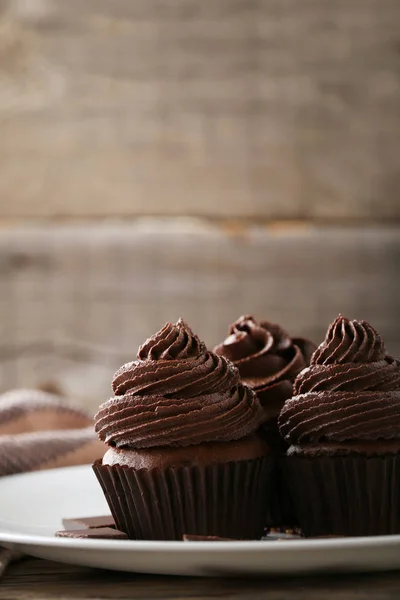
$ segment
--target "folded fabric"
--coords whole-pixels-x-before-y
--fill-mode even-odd
[[[61,396],[37,390],[22,389],[8,392],[0,395],[0,476],[29,471],[91,463],[103,453],[104,447],[94,433],[92,418],[83,411],[75,407]]]

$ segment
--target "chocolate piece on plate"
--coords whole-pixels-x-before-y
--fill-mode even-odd
[[[289,528],[285,527],[279,527],[275,528],[271,527],[272,528],[267,528],[265,536],[263,539],[265,541],[277,541],[298,540],[303,539],[302,534],[300,529],[296,527]]]
[[[73,530],[85,530],[95,528],[115,528],[115,521],[111,515],[107,515],[105,516],[83,517],[69,518],[65,518],[61,520],[66,531]]]
[[[70,538],[93,539],[128,539],[127,535],[119,530],[107,527],[102,527],[98,528],[83,529],[71,530],[63,530],[55,532],[56,537]]]
[[[183,541],[210,541],[214,542],[229,541],[249,541],[247,540],[243,540],[228,538],[224,538],[216,536],[206,536],[196,535],[184,534],[183,537]]]

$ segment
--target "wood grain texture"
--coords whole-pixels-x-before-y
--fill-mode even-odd
[[[68,600],[89,598],[101,600],[107,598],[153,600],[159,599],[174,600],[214,598],[268,600],[314,600],[385,600],[394,600],[400,596],[400,577],[398,573],[347,576],[343,575],[332,575],[324,577],[265,579],[220,579],[135,575],[82,568],[31,558],[16,563],[10,568],[0,586],[0,600],[15,600],[23,597],[28,600],[51,599]]]
[[[379,228],[295,227],[291,228],[257,227],[227,230],[195,220],[140,219],[132,224],[2,228],[0,235],[0,390],[20,385],[56,384],[94,409],[109,394],[112,374],[124,362],[134,359],[138,345],[167,321],[183,317],[210,347],[224,339],[230,323],[244,313],[280,323],[293,335],[304,335],[320,343],[328,325],[341,312],[351,318],[366,318],[380,331],[390,352],[400,356],[400,305],[399,300],[400,230],[395,227]]]
[[[372,219],[400,218],[399,190],[400,186],[400,5],[398,0],[278,0],[140,0],[1,0],[0,12],[0,216],[102,216],[106,215],[179,214],[225,217]]]

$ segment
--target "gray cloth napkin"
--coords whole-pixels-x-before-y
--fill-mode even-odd
[[[21,389],[0,394],[0,476],[36,470],[90,463],[104,454],[104,444],[98,440],[94,432],[93,420],[89,415],[60,396],[37,390]]]

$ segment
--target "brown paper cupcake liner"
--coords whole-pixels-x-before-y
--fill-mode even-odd
[[[197,466],[148,470],[142,469],[136,470],[126,466],[103,466],[100,459],[94,463],[93,468],[105,495],[118,529],[125,532],[132,539],[155,540],[182,540],[183,534],[200,535],[208,535],[241,539],[258,539],[263,535],[268,508],[271,485],[270,481],[274,460],[268,457],[258,459],[239,461],[202,467]]]
[[[390,455],[382,457],[363,457],[359,456],[306,458],[300,457],[286,457],[283,461],[285,478],[293,500],[299,525],[305,536],[336,535],[355,536],[379,535],[400,533],[400,457]]]
[[[286,528],[291,529],[298,526],[298,521],[291,495],[286,482],[285,476],[282,469],[282,462],[285,458],[276,458],[273,474],[273,484],[271,489],[271,493],[267,521],[267,526],[274,528]]]

